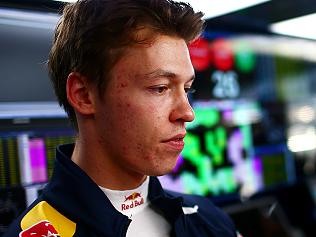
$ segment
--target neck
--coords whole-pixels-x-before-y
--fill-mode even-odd
[[[132,170],[129,172],[124,169],[117,163],[115,158],[111,158],[100,149],[89,142],[90,139],[83,139],[79,137],[76,142],[74,150],[71,159],[84,171],[85,171],[96,184],[105,188],[116,190],[127,190],[134,189],[138,187],[143,183],[147,176],[145,175],[134,172]]]

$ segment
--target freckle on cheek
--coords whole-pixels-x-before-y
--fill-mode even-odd
[[[123,146],[121,152],[122,150],[123,154],[126,154],[127,150],[128,152],[128,147],[127,146]]]
[[[120,83],[120,88],[124,88],[127,87],[127,83]]]
[[[139,153],[140,154],[144,154],[145,150],[143,146],[139,144],[138,144],[136,148]]]

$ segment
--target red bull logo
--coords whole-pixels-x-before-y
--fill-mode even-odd
[[[141,197],[141,193],[135,192],[130,195],[128,196],[125,196],[125,201],[124,202],[128,201],[132,201],[139,197]]]
[[[27,229],[23,231],[19,234],[19,237],[60,237],[60,236],[52,225],[47,221],[41,221]]]
[[[125,196],[125,198],[124,202],[130,202],[128,203],[124,203],[121,205],[121,209],[123,210],[127,210],[138,206],[143,204],[144,202],[144,200],[141,195],[141,193],[135,192],[128,196]],[[137,199],[141,198],[140,200]]]

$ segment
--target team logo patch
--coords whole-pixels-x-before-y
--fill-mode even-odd
[[[42,221],[40,222],[39,222],[34,225],[23,231],[19,234],[19,237],[60,237],[60,236],[55,229],[51,224],[49,221]]]
[[[144,200],[140,193],[136,192],[135,192],[130,195],[126,196],[125,197],[124,203],[121,206],[122,211],[125,210],[131,209],[138,206],[142,205],[144,202]]]
[[[132,193],[131,195],[127,196],[125,196],[125,202],[128,201],[132,201],[139,197],[141,197],[141,194],[137,192]]]

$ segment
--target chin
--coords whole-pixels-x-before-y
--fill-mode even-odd
[[[173,165],[162,167],[157,168],[153,170],[151,171],[153,172],[148,172],[149,174],[147,175],[152,176],[162,176],[168,174],[172,172],[174,168],[176,163],[173,164]]]
[[[159,159],[155,157],[155,159],[152,159],[152,160],[151,164],[148,164],[147,169],[143,170],[146,175],[151,176],[162,176],[172,172],[175,167],[176,166],[179,155],[177,154],[176,156],[172,155],[173,156],[164,155],[164,159]],[[159,161],[159,162],[156,161],[160,160]]]

